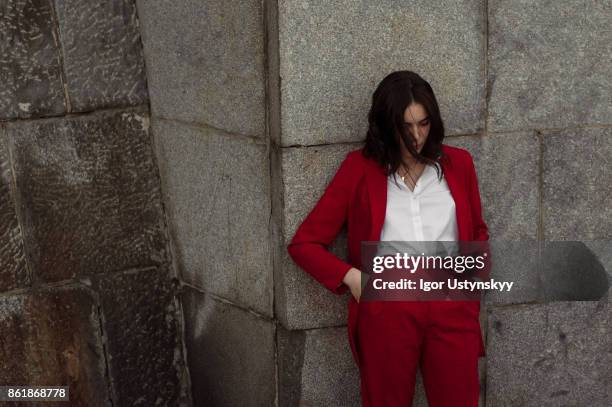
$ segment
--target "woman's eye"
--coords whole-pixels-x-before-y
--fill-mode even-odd
[[[421,123],[422,126],[426,126],[429,125],[429,121],[425,121]]]

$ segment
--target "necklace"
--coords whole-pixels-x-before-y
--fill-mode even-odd
[[[401,165],[401,168],[405,171],[403,175],[400,175],[400,180],[401,178],[402,182],[406,183],[406,178],[409,178],[412,183],[412,185],[416,186],[417,180],[411,175],[410,170],[409,168],[407,171],[403,165]],[[421,171],[421,175],[422,173],[424,171]]]

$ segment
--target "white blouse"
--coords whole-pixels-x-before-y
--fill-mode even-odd
[[[398,175],[389,174],[387,181],[387,193],[386,214],[380,238],[381,241],[458,241],[455,203],[444,177],[438,181],[436,169],[431,165],[426,165],[424,170],[417,182],[413,191],[404,183]]]

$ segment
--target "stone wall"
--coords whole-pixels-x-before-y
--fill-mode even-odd
[[[149,88],[152,126],[172,240],[173,259],[180,274],[186,326],[186,342],[194,404],[198,406],[273,406],[276,398],[276,323],[273,310],[273,280],[271,252],[279,248],[272,239],[270,159],[270,143],[267,130],[267,67],[264,11],[261,2],[252,0],[166,1],[137,1]]]
[[[0,385],[69,385],[70,406],[190,405],[188,373],[186,368],[176,273],[172,263],[161,192],[159,172],[152,142],[146,76],[135,4],[129,0],[101,2],[90,0],[10,0],[0,3],[0,185],[0,216],[4,219],[0,243]]]
[[[319,1],[271,0],[137,1],[151,100],[152,124],[172,242],[173,259],[180,274],[186,324],[187,353],[195,405],[318,405],[359,406],[358,374],[350,354],[345,324],[348,295],[335,297],[292,263],[284,249],[299,224],[315,203],[346,153],[360,146],[365,134],[367,110],[374,87],[389,71],[403,69],[418,71],[431,83],[439,99],[449,143],[469,149],[475,158],[485,214],[493,240],[532,240],[611,239],[611,164],[610,6],[601,2],[496,0],[428,1]],[[482,320],[487,336],[487,358],[482,360],[482,406],[561,405],[608,406],[612,398],[610,301],[598,302],[492,305],[483,308]],[[339,256],[345,256],[343,233],[332,248]],[[421,388],[416,405],[427,405]]]

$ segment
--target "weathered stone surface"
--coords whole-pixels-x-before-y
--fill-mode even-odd
[[[337,144],[304,148],[283,148],[282,153],[281,164],[283,180],[285,189],[284,210],[284,225],[285,243],[289,243],[298,227],[320,198],[342,162],[348,153],[361,147],[361,143],[353,143],[349,144]]]
[[[276,377],[275,366],[275,325],[273,321],[261,318],[253,313],[236,307],[231,304],[219,301],[185,285],[182,295],[186,327],[185,336],[192,386],[194,406],[275,406]]]
[[[449,133],[456,134],[474,133],[484,127],[484,34],[484,2],[471,0],[430,2],[421,0],[408,3],[396,0],[372,2],[336,1],[332,3],[324,1],[301,2],[292,0],[280,0],[279,5],[279,17],[282,141],[283,145],[304,145],[363,140],[367,129],[367,114],[376,85],[389,73],[396,70],[411,70],[418,73],[431,83],[439,103]]]
[[[270,257],[270,240],[268,236],[268,224],[270,216],[270,193],[269,168],[266,146],[255,139],[243,137],[231,137],[210,129],[189,126],[170,121],[154,119],[153,131],[158,152],[166,209],[175,247],[174,253],[184,280],[198,287],[266,315],[272,317],[272,269]]]
[[[538,231],[538,177],[539,143],[535,134],[528,132],[512,134],[492,134],[484,136],[458,137],[445,138],[444,143],[467,149],[471,153],[476,167],[484,219],[489,229],[490,239],[495,240],[536,240]]]
[[[27,285],[30,283],[25,256],[21,231],[17,220],[13,194],[12,173],[6,143],[5,130],[3,126],[0,126],[0,223],[2,226],[2,232],[0,235],[0,292],[2,292]]]
[[[478,407],[482,407],[486,406],[486,358],[479,358],[479,365],[478,367],[479,373],[480,389]]]
[[[217,128],[236,133],[263,137],[265,127],[264,32],[262,2],[253,0],[207,1],[188,0],[180,2],[165,2],[137,1],[147,69],[148,83],[151,101],[152,115],[192,122],[205,123]]]
[[[546,301],[596,301],[602,298],[607,292],[610,286],[608,274],[597,253],[592,250],[585,242],[567,241],[560,241],[548,242],[544,241],[541,245],[541,278],[544,296]],[[612,248],[612,244],[608,243],[608,249]]]
[[[61,76],[61,68],[58,48],[54,37],[52,9],[49,0],[13,0],[1,4],[0,21],[0,85],[0,119],[23,118],[63,114],[66,110],[64,92]]]
[[[556,128],[572,126],[579,124],[610,123],[610,95],[612,91],[612,80],[609,73],[612,69],[612,57],[609,3],[566,0],[551,2],[536,2],[525,0],[504,1],[494,0],[488,2],[488,17],[489,104],[489,129],[496,131],[541,128]]]
[[[588,248],[597,258],[606,271],[608,277],[608,281],[612,282],[612,242],[608,240],[591,240],[583,242]]]
[[[0,332],[2,332],[0,351],[0,381],[1,385],[69,386],[70,406],[111,406],[105,378],[105,365],[103,345],[99,336],[100,328],[97,307],[89,290],[79,287],[66,286],[22,294],[0,296]]]
[[[22,220],[26,251],[33,272],[37,278],[47,281],[55,281],[70,278],[80,273],[93,273],[115,271],[133,267],[153,265],[166,261],[166,245],[163,229],[160,188],[148,130],[148,118],[144,112],[107,112],[85,116],[30,122],[15,122],[7,125],[11,155],[15,172],[19,216]]]
[[[277,333],[279,384],[279,406],[286,406],[360,406],[359,371],[354,362],[348,342],[347,331],[345,327],[339,328],[329,328],[300,331],[289,331],[279,327]]]
[[[288,254],[282,254],[282,270],[278,273],[283,275],[275,278],[276,311],[281,324],[290,329],[307,329],[334,326],[347,323],[347,310],[350,293],[348,291],[340,297],[330,292],[294,263]],[[338,238],[332,248],[332,252],[341,258],[346,260],[346,251],[340,244],[347,245],[346,238]]]
[[[276,309],[280,320],[288,329],[302,329],[346,324],[346,302],[349,294],[339,297],[330,292],[294,263],[288,254],[286,248],[298,227],[312,209],[321,196],[348,152],[360,147],[358,144],[338,144],[328,146],[301,148],[283,148],[281,161],[284,189],[284,213],[283,217],[284,233],[282,252],[282,269],[275,277]],[[346,260],[347,256],[347,246],[346,233],[343,229],[330,248],[334,254]]]
[[[99,276],[95,276],[95,283],[100,292],[104,328],[107,338],[107,351],[109,355],[109,367],[114,395],[116,405],[177,406],[187,402],[187,375],[181,337],[181,318],[177,295],[177,281],[171,277],[167,268],[162,267],[157,269],[147,269]]]
[[[544,236],[546,240],[579,240],[612,239],[612,185],[609,180],[612,175],[612,128],[592,128],[586,129],[566,130],[558,133],[544,134],[543,139],[543,204],[542,202]]]
[[[428,404],[425,391],[421,372],[419,367],[417,370],[415,387],[415,391],[413,399],[413,407],[428,407]]]
[[[105,2],[90,0],[54,0],[57,14],[64,66],[72,111],[88,111],[103,107],[139,105],[147,102],[146,77],[142,49],[134,0],[116,0]]]
[[[491,241],[492,265],[491,277],[496,281],[505,281],[514,283],[510,292],[491,290],[486,293],[486,302],[491,305],[533,302],[572,301],[586,301],[599,300],[608,291],[611,279],[597,250],[592,250],[587,243],[570,241],[561,242],[507,241]],[[610,242],[602,242],[606,245],[598,245],[600,249],[610,250]]]
[[[612,401],[612,313],[600,304],[589,302],[560,302],[548,304],[515,306],[491,309],[489,324],[487,351],[487,406],[553,406],[570,405],[609,407]]]
[[[490,243],[492,267],[490,276],[494,281],[509,282],[513,283],[511,291],[490,290],[486,292],[485,300],[488,305],[506,304],[513,304],[546,300],[545,293],[545,287],[542,281],[540,247],[537,242],[526,240],[492,240]]]

